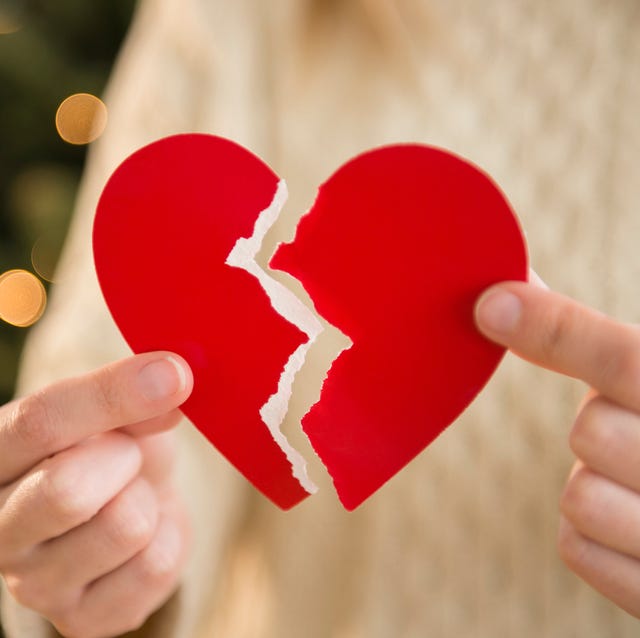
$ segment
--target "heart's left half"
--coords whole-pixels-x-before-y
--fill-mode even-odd
[[[134,353],[168,349],[183,356],[194,371],[194,391],[181,410],[215,446],[254,486],[285,510],[309,495],[294,476],[289,462],[260,417],[260,409],[276,391],[281,372],[291,353],[308,337],[274,310],[260,282],[246,271],[224,263],[239,237],[251,237],[258,215],[272,203],[280,180],[269,167],[247,150],[225,139],[204,135],[179,135],[154,143],[134,153],[116,170],[102,193],[94,225],[94,257],[100,285],[114,319]]]

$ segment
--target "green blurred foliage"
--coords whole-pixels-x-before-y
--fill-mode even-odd
[[[31,254],[36,241],[49,264],[55,264],[66,231],[87,149],[64,143],[56,133],[55,114],[60,103],[71,94],[85,92],[100,96],[134,9],[135,0],[0,0],[0,273],[13,268],[24,268],[32,271]],[[13,327],[0,321],[0,404],[11,398],[21,348],[28,330]]]

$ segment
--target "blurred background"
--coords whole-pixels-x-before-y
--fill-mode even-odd
[[[66,98],[79,93],[100,96],[133,12],[135,0],[0,0],[0,124],[2,140],[0,144],[0,402],[4,403],[12,396],[16,371],[23,343],[30,327],[21,325],[37,321],[37,307],[28,320],[15,320],[6,304],[42,304],[46,294],[55,284],[54,270],[71,214],[86,152],[86,144],[64,141],[60,127],[56,125],[59,107]],[[23,269],[35,276],[20,273],[20,277],[11,277],[15,269]],[[79,110],[86,113],[86,104]]]

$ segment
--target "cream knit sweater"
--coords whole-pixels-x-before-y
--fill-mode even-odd
[[[289,184],[288,211],[305,210],[319,185],[343,160],[364,149],[387,142],[416,141],[445,146],[481,164],[502,185],[527,230],[532,264],[550,286],[629,322],[640,318],[640,4],[635,0],[313,0],[151,0],[142,3],[106,98],[111,113],[108,131],[91,154],[57,288],[47,315],[32,335],[24,362],[21,393],[57,378],[83,371],[128,353],[101,300],[91,265],[90,229],[97,196],[108,175],[126,155],[147,142],[170,133],[197,130],[231,137],[261,155]],[[179,474],[198,529],[194,553],[181,591],[136,635],[157,638],[540,638],[624,638],[640,635],[640,625],[578,580],[560,563],[555,547],[558,501],[571,460],[566,437],[583,387],[508,356],[487,389],[465,414],[421,456],[354,514],[342,511],[326,479],[319,494],[285,514],[256,494],[188,425],[183,426]],[[9,638],[38,638],[55,635],[39,618],[2,596],[3,622]]]

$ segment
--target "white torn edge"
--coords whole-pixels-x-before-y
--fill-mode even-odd
[[[277,390],[260,409],[260,415],[277,445],[281,448],[292,467],[292,473],[306,491],[313,495],[319,489],[308,476],[306,460],[289,442],[281,429],[291,397],[294,378],[305,362],[306,355],[318,336],[323,330],[323,326],[311,310],[306,307],[295,294],[261,268],[256,261],[256,257],[260,250],[265,236],[280,214],[288,195],[287,187],[284,180],[280,180],[273,199],[269,206],[259,214],[251,237],[238,239],[226,260],[225,264],[242,269],[257,278],[268,296],[275,311],[302,331],[309,337],[308,341],[297,348],[289,358],[280,377]]]

